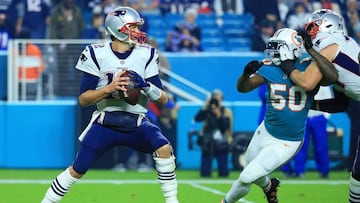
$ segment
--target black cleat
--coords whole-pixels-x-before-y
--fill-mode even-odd
[[[277,192],[278,188],[280,184],[280,180],[277,178],[273,178],[269,181],[271,181],[271,187],[269,191],[267,192],[264,191],[265,194],[268,201],[268,203],[278,203]]]

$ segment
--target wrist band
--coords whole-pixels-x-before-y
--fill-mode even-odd
[[[160,89],[156,86],[149,82],[148,84],[151,85],[146,89],[148,90],[144,90],[144,91],[151,100],[154,101],[158,100],[161,96],[162,92],[161,94],[161,89]]]

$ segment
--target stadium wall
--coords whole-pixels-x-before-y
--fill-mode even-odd
[[[9,102],[0,102],[0,167],[5,168],[62,168],[70,164],[76,154],[77,136],[81,128],[80,121],[85,119],[78,114],[77,98],[72,100]],[[262,54],[250,53],[198,53],[184,54],[174,53],[166,55],[172,67],[172,71],[210,91],[215,88],[221,88],[224,93],[225,104],[233,109],[234,115],[234,131],[255,131],[260,103],[258,99],[257,91],[244,94],[239,94],[236,90],[236,81],[244,66],[249,60],[262,59]],[[198,169],[200,164],[200,149],[189,150],[187,132],[194,127],[200,129],[201,123],[191,127],[191,120],[202,105],[188,102],[179,101],[180,109],[178,113],[177,154],[177,161],[181,169]],[[349,122],[345,113],[330,116],[332,121],[344,131],[343,142],[343,154],[348,155],[349,137]],[[184,86],[184,90],[197,96],[202,99],[206,97]],[[6,90],[6,83],[0,86],[0,93],[4,94]],[[172,84],[181,85],[178,81],[170,79]],[[3,78],[6,73],[6,69],[0,69]]]
[[[0,86],[0,101],[2,100],[6,100],[7,94],[7,53],[4,51],[0,51]]]

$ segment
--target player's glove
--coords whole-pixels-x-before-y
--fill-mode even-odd
[[[279,49],[280,57],[281,62],[280,67],[283,71],[283,72],[289,76],[291,73],[291,72],[295,70],[295,62],[296,60],[294,55],[287,47],[283,46],[282,45]]]
[[[134,71],[130,70],[130,81],[134,83],[134,88],[141,88],[153,102],[154,101],[158,100],[161,97],[162,93],[161,89],[160,89],[151,83],[150,82],[146,82],[139,74]]]
[[[134,83],[134,88],[140,88],[144,90],[148,89],[150,86],[150,84],[149,84],[136,72],[132,70],[128,70],[130,71],[130,81]]]
[[[305,31],[307,30],[302,29],[298,29],[297,31],[299,36],[301,36],[303,40],[303,44],[305,49],[308,50],[312,48],[313,46],[313,42],[312,44],[311,36]]]
[[[245,66],[243,74],[246,75],[250,75],[256,72],[263,64],[263,62],[259,62],[259,61],[254,60],[252,61],[251,61]]]

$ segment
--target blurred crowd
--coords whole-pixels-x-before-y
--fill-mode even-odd
[[[224,22],[223,16],[229,14],[241,15],[250,14],[253,18],[252,27],[254,35],[252,37],[253,51],[262,50],[261,41],[272,34],[273,30],[283,27],[297,28],[302,25],[313,11],[322,8],[329,8],[341,14],[344,18],[348,34],[358,40],[360,39],[359,5],[357,0],[260,0],[256,1],[246,0],[90,0],[86,1],[74,0],[41,0],[37,2],[22,0],[8,0],[0,2],[0,49],[6,50],[8,40],[18,38],[22,31],[30,32],[30,37],[34,39],[97,39],[105,38],[104,18],[109,11],[118,6],[129,6],[138,10],[145,19],[145,23],[142,28],[145,32],[151,29],[146,16],[153,16],[166,17],[170,15],[182,15],[183,19],[179,20],[167,34],[163,50],[174,52],[184,51],[188,52],[203,51],[201,44],[201,27],[196,22],[199,15],[212,15],[216,16],[215,24],[221,26]],[[261,29],[264,27],[272,29]],[[262,30],[267,33],[263,34]]]

